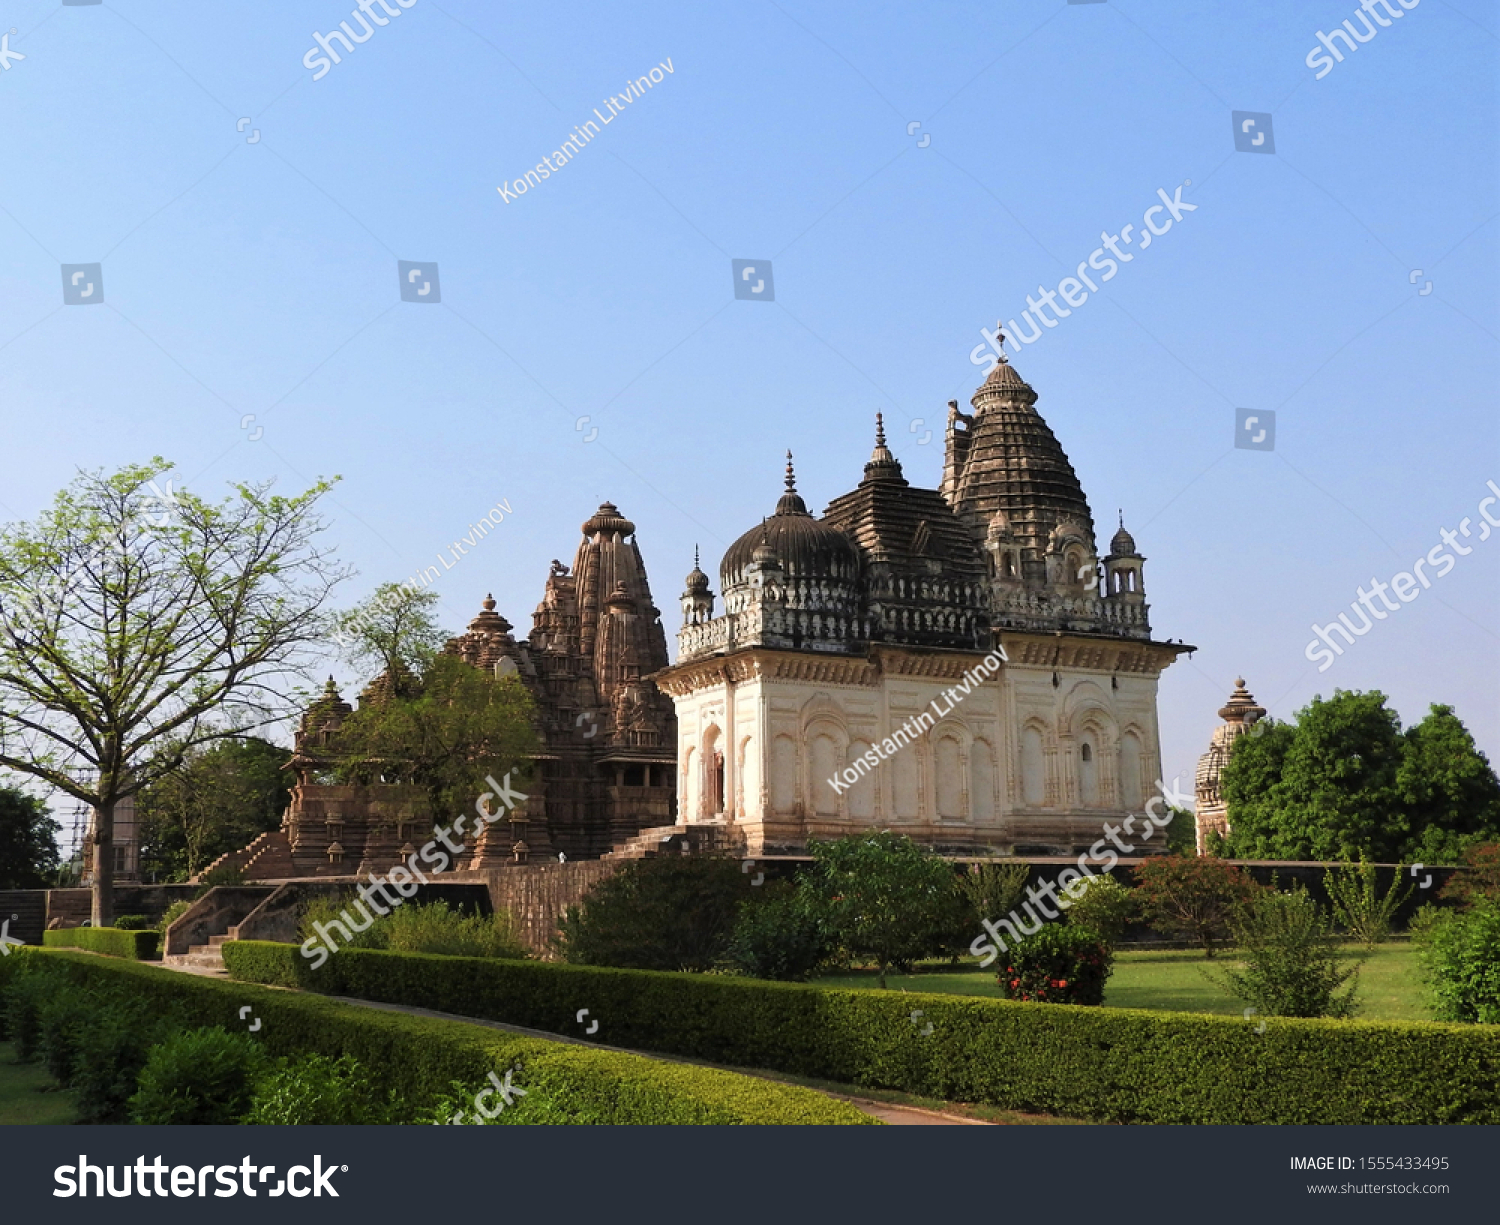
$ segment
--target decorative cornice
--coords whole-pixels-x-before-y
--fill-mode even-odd
[[[1172,663],[1177,655],[1196,649],[1188,645],[1071,634],[1062,632],[1029,634],[1023,632],[1003,631],[997,633],[1013,665],[1026,667],[1083,669],[1098,672],[1156,675]]]

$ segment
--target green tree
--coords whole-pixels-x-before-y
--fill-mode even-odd
[[[1315,698],[1293,724],[1277,724],[1237,740],[1222,779],[1231,830],[1227,850],[1239,858],[1339,861],[1366,858],[1376,862],[1455,862],[1464,846],[1500,832],[1500,787],[1488,762],[1449,707],[1434,707],[1428,717],[1405,733],[1383,694],[1336,691],[1332,699]]]
[[[323,636],[322,604],[346,573],[316,539],[325,526],[314,512],[332,483],[323,480],[293,498],[271,494],[270,483],[234,485],[235,495],[216,505],[170,485],[170,465],[160,458],[113,473],[81,473],[35,521],[0,528],[0,765],[32,776],[93,808],[93,924],[106,927],[112,917],[114,805],[171,772],[194,749],[244,734],[292,712],[287,689]]]
[[[61,828],[44,802],[15,787],[0,786],[0,889],[34,889],[51,887],[60,862],[60,854],[55,839]]]
[[[596,886],[560,920],[557,943],[564,960],[573,964],[670,971],[708,971],[728,956],[742,903],[758,902],[749,877],[738,860],[724,857],[682,857],[668,855],[628,862]]]
[[[277,829],[290,799],[289,751],[262,739],[249,737],[190,751],[176,768],[139,792],[136,809],[140,828],[142,868],[159,880],[180,881],[194,877],[221,854],[244,847],[262,833]]]
[[[1213,957],[1217,946],[1229,938],[1230,922],[1238,907],[1252,899],[1261,888],[1241,869],[1218,858],[1167,856],[1146,860],[1136,868],[1137,892],[1150,924],[1165,935],[1191,940],[1203,948],[1207,957]]]
[[[1451,706],[1433,704],[1425,718],[1405,731],[1403,738],[1405,750],[1396,781],[1403,805],[1409,814],[1414,842],[1403,848],[1406,861],[1451,864],[1461,863],[1465,847],[1500,836],[1500,780]]]
[[[1190,809],[1168,808],[1171,818],[1166,830],[1166,846],[1169,853],[1175,855],[1191,855],[1196,853],[1196,821],[1194,813]]]
[[[832,841],[809,840],[808,849],[815,862],[808,882],[822,900],[837,939],[852,955],[872,958],[877,962],[880,988],[885,988],[888,968],[902,968],[923,957],[942,953],[954,913],[955,878],[951,865],[904,835],[882,831],[851,835]]]
[[[533,725],[534,703],[518,675],[501,676],[473,667],[456,656],[439,655],[432,659],[418,681],[401,691],[389,690],[366,701],[345,720],[338,734],[339,778],[353,783],[394,782],[423,786],[435,817],[469,811],[485,787],[483,781],[489,774],[499,778],[513,770],[522,776],[538,742]]]
[[[410,697],[418,688],[416,680],[430,667],[449,635],[439,627],[432,613],[440,597],[432,590],[415,590],[401,583],[384,583],[364,602],[332,616],[333,633],[343,659],[361,671],[386,676],[398,694]]]

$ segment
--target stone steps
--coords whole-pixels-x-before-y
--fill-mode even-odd
[[[619,844],[600,858],[608,860],[628,860],[652,858],[668,854],[691,854],[726,849],[729,845],[728,833],[723,825],[673,825],[648,828]]]
[[[210,937],[211,945],[192,945],[188,953],[169,956],[163,958],[164,965],[227,972],[219,946],[230,937],[224,936]]]

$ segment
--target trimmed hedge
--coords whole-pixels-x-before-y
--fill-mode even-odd
[[[76,948],[104,955],[139,961],[158,960],[162,933],[152,930],[80,927],[48,930],[43,933],[43,946],[50,948]]]
[[[727,1072],[516,1035],[466,1023],[380,1011],[312,996],[264,989],[124,962],[112,962],[76,953],[30,950],[0,962],[0,995],[18,964],[38,957],[63,968],[70,983],[122,996],[174,1014],[191,1026],[221,1026],[232,1033],[247,1029],[239,1010],[248,1004],[262,1023],[256,1036],[272,1055],[350,1054],[369,1070],[379,1093],[394,1091],[409,1105],[421,1109],[450,1097],[455,1080],[477,1092],[488,1084],[487,1073],[520,1064],[525,1070],[516,1083],[567,1116],[569,1122],[596,1124],[870,1124],[876,1121],[847,1104],[806,1089]],[[421,956],[380,953],[379,957]],[[461,959],[422,958],[444,962]]]
[[[437,1010],[579,1036],[575,1015],[583,1007],[601,1022],[599,1042],[959,1101],[1105,1121],[1174,1124],[1500,1124],[1500,1027],[1266,1018],[1265,1029],[1237,1018],[1065,1006],[925,994],[832,990],[735,978],[341,949],[315,972],[296,946],[256,942],[225,943],[225,963],[234,977]]]

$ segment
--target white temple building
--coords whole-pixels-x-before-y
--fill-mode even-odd
[[[797,490],[789,455],[784,490],[772,513],[733,542],[719,565],[722,610],[697,564],[687,580],[677,663],[652,676],[676,707],[678,823],[723,826],[725,839],[748,854],[797,853],[808,841],[871,828],[899,830],[945,853],[1078,854],[1099,840],[1103,824],[1143,810],[1161,773],[1156,702],[1158,676],[1188,646],[1152,640],[1140,553],[1123,523],[1100,558],[1093,517],[1071,463],[1035,407],[1036,393],[1003,358],[972,398],[972,415],[950,402],[942,483],[938,491],[912,487],[889,450],[877,415],[875,449],[857,486],[814,518]]]

